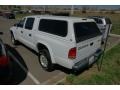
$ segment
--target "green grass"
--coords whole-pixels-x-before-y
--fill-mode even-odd
[[[113,25],[111,33],[120,35],[120,22],[116,23],[113,23]]]
[[[89,75],[83,75],[81,76],[82,75],[77,76],[73,75],[72,74],[67,76],[65,81],[60,83],[64,84],[68,84],[83,85],[85,84],[90,85],[94,85],[98,84],[102,85],[105,84],[107,85],[120,84],[120,44],[119,44],[110,50],[106,52],[105,56],[103,61],[102,70],[101,72],[96,72],[95,70],[87,71],[93,74]]]

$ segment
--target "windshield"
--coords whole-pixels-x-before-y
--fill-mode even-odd
[[[82,22],[76,22],[78,23],[74,23],[75,36],[76,40],[77,43],[81,41],[82,41],[92,38],[96,36],[101,35],[101,33],[96,24],[97,23],[91,22],[84,22],[80,23]]]

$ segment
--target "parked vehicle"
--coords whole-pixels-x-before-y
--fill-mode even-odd
[[[3,17],[7,18],[8,19],[15,19],[15,14],[14,14],[10,12],[5,12],[4,14],[3,12]]]
[[[7,53],[7,50],[5,45],[1,39],[0,38],[0,80],[1,80],[1,78],[5,77],[5,75],[7,79],[8,77],[7,76],[9,76],[11,72],[11,68],[10,59]],[[0,32],[0,36],[2,33],[3,32]],[[1,81],[0,81],[0,82],[1,82]]]
[[[87,67],[95,62],[101,54],[102,53],[101,46],[101,41],[102,35],[95,22],[93,19],[81,18],[74,17],[58,16],[37,15],[35,16],[29,16],[25,17],[16,24],[10,28],[11,38],[13,44],[17,44],[19,40],[19,42],[21,42],[30,48],[36,51],[38,54],[39,59],[40,63],[43,68],[44,69],[48,71],[52,71],[53,69],[54,64],[58,64],[67,68],[77,71],[83,68]]]
[[[102,33],[103,35],[102,39],[105,40],[107,37],[107,32],[109,31],[109,34],[111,30],[112,24],[112,23],[110,19],[110,18],[102,16],[89,16],[88,18],[94,19],[96,22],[98,27]],[[109,29],[110,29],[110,30],[109,30]]]

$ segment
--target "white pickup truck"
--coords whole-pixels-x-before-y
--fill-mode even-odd
[[[39,60],[41,65],[45,70],[50,71],[53,69],[53,65],[56,64],[58,64],[65,67],[76,71],[81,69],[85,67],[87,67],[95,62],[101,54],[102,53],[101,46],[101,41],[102,35],[95,22],[91,19],[74,17],[57,16],[43,15],[36,15],[34,16],[29,16],[25,17],[16,24],[10,28],[11,38],[13,44],[16,44],[18,41],[24,44],[30,48],[34,50],[39,53],[38,54]]]

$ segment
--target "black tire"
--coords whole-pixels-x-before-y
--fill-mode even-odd
[[[39,53],[38,57],[40,65],[41,65],[43,69],[50,72],[54,70],[53,68],[53,64],[52,64],[50,55],[48,50],[46,49],[42,49],[44,50],[40,50]],[[45,57],[47,62],[46,66],[44,65],[43,64],[41,58],[44,56]]]
[[[11,35],[11,41],[13,45],[17,45],[18,43],[17,39],[16,41],[12,32]]]

